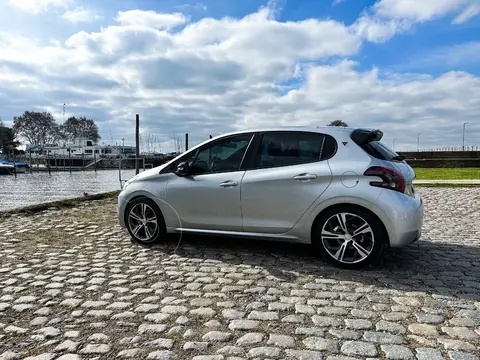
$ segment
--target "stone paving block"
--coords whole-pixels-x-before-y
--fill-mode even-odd
[[[358,359],[477,360],[480,337],[480,286],[478,266],[480,255],[480,232],[472,225],[480,216],[480,201],[477,188],[417,188],[424,198],[425,215],[422,239],[402,249],[389,249],[385,263],[367,270],[348,271],[333,267],[323,260],[302,251],[301,246],[261,242],[246,246],[242,239],[183,239],[176,253],[172,253],[177,244],[166,241],[147,249],[131,243],[124,230],[119,227],[115,212],[115,199],[88,202],[78,207],[0,218],[0,360],[24,358],[66,360],[116,358],[223,360],[256,359],[347,360]]]

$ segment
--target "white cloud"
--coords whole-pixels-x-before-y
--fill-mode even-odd
[[[417,22],[427,21],[437,17],[441,17],[448,13],[457,11],[463,7],[466,7],[469,3],[472,4],[478,0],[424,0],[420,1],[416,0],[380,0],[372,7],[376,15],[387,18],[404,19],[408,19]]]
[[[64,13],[63,13],[61,17],[66,20],[73,23],[88,22],[99,20],[103,18],[101,15],[95,14],[92,10],[86,9],[82,7],[77,7],[77,8],[70,10],[68,10]]]
[[[454,24],[459,24],[463,23],[480,14],[480,3],[473,3],[462,12],[456,17],[454,19],[452,22]]]
[[[385,42],[394,36],[396,33],[408,30],[411,24],[403,20],[389,20],[379,19],[374,17],[363,15],[356,20],[352,27],[359,36],[371,42],[381,43]]]
[[[7,0],[11,6],[26,12],[29,12],[33,14],[37,14],[54,9],[63,8],[67,8],[71,4],[73,0]]]
[[[205,19],[187,24],[183,29],[173,31],[175,22],[164,21],[168,14],[129,12],[126,20],[92,33],[78,32],[61,43],[40,44],[31,39],[0,33],[0,107],[6,120],[28,109],[50,109],[60,113],[64,102],[69,113],[94,118],[98,123],[102,136],[107,139],[111,129],[114,139],[133,139],[132,123],[136,113],[140,114],[142,131],[161,134],[171,147],[173,135],[189,132],[191,141],[197,142],[232,129],[275,124],[322,125],[340,117],[353,126],[377,126],[386,131],[386,139],[395,132],[398,146],[416,143],[415,133],[422,127],[424,145],[458,145],[457,136],[461,131],[460,121],[470,121],[470,131],[480,131],[480,78],[464,72],[450,72],[437,77],[424,74],[387,74],[378,69],[359,71],[356,63],[346,60],[331,64],[327,62],[333,57],[345,58],[359,53],[362,40],[348,27],[336,21],[311,19],[302,21],[280,22],[272,16],[272,10],[267,7],[242,18]]]
[[[424,0],[420,1],[416,0],[379,0],[369,9],[362,14],[352,26],[352,27],[359,35],[372,42],[384,42],[388,40],[397,33],[402,33],[408,30],[416,23],[420,23],[437,19],[444,17],[448,15],[457,15],[451,23],[458,24],[464,22],[480,14],[480,5],[479,0]]]
[[[181,13],[158,13],[154,11],[130,10],[128,11],[119,11],[116,20],[122,25],[135,25],[149,27],[157,29],[163,29],[167,30],[172,29],[178,26],[183,25],[188,22],[188,18]]]

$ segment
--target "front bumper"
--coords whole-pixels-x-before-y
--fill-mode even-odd
[[[122,228],[126,228],[125,219],[125,209],[127,205],[127,201],[125,200],[124,196],[121,191],[118,197],[117,202],[117,216],[119,223]]]

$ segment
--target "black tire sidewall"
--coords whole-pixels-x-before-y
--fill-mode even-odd
[[[137,198],[129,202],[125,209],[125,223],[129,234],[134,241],[145,246],[150,246],[158,242],[162,236],[166,233],[165,222],[162,214],[156,203],[151,199],[147,197],[140,197],[142,198]],[[157,228],[154,235],[150,241],[145,242],[136,238],[131,231],[129,222],[128,218],[131,210],[134,206],[141,203],[144,203],[150,206],[153,210],[157,218]]]
[[[312,244],[318,252],[330,262],[340,267],[348,269],[359,269],[376,262],[382,257],[386,247],[386,233],[379,219],[367,211],[366,211],[354,206],[345,205],[341,205],[327,210],[316,223],[315,227],[312,232]],[[367,258],[360,262],[351,264],[340,262],[332,257],[325,248],[321,239],[321,235],[322,229],[328,219],[337,214],[344,212],[348,212],[360,216],[369,224],[373,231],[374,237],[374,246],[372,251]]]

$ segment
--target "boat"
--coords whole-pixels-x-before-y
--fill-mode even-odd
[[[12,166],[17,173],[25,173],[30,170],[30,166],[27,163],[23,162],[17,162],[5,160],[0,160],[0,165],[8,165]]]
[[[15,169],[13,165],[6,164],[0,163],[0,175],[10,175],[14,173]]]

